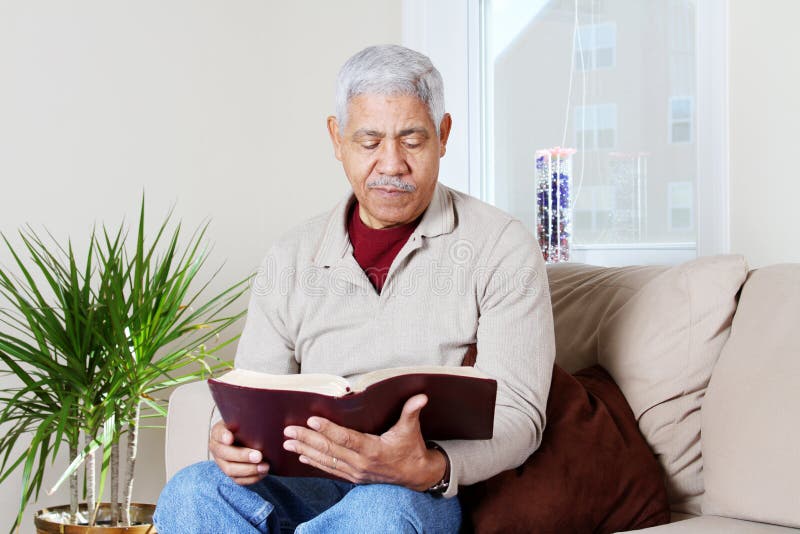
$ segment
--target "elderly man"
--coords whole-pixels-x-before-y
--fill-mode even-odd
[[[420,431],[419,415],[427,400],[424,394],[409,398],[397,423],[382,435],[363,434],[318,417],[284,429],[284,447],[304,462],[340,478],[287,478],[269,475],[269,465],[258,451],[235,446],[232,433],[220,422],[213,426],[209,447],[215,461],[196,464],[176,474],[159,498],[155,521],[159,532],[457,532],[462,519],[457,486],[474,483],[521,464],[540,444],[554,355],[553,327],[544,265],[534,237],[514,218],[482,202],[437,183],[440,157],[444,156],[452,119],[444,111],[442,79],[427,57],[398,45],[367,48],[349,59],[339,72],[335,116],[327,119],[335,155],[342,163],[353,192],[330,212],[309,221],[274,243],[255,281],[247,319],[236,357],[236,366],[271,373],[330,373],[350,377],[381,368],[420,365],[460,365],[468,352],[476,367],[498,380],[493,439],[427,442]]]

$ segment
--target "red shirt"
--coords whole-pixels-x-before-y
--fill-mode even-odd
[[[410,223],[395,227],[383,229],[374,229],[367,226],[360,218],[358,209],[360,205],[356,202],[351,210],[348,225],[349,237],[354,249],[354,257],[365,273],[376,290],[380,293],[389,271],[392,262],[419,223],[420,217]]]

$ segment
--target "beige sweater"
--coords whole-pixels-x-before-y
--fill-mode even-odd
[[[345,220],[353,195],[339,203],[331,213],[319,216],[296,228],[273,245],[254,280],[249,310],[235,360],[236,367],[272,373],[329,373],[349,377],[381,368],[420,365],[459,365],[469,345],[477,342],[477,368],[499,380],[493,439],[440,441],[451,461],[450,488],[445,496],[455,496],[458,486],[475,483],[523,463],[540,444],[555,350],[552,318],[545,267],[535,238],[518,220],[489,205],[439,184],[422,220],[394,260],[381,294],[377,293],[354,258]]]

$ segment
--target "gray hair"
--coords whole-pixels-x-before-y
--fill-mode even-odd
[[[435,126],[437,135],[444,115],[444,102],[443,81],[441,75],[427,56],[413,50],[397,45],[381,45],[368,47],[352,56],[342,67],[338,75],[336,91],[336,115],[341,129],[345,128],[348,117],[348,107],[350,100],[359,95],[370,94],[393,96],[403,95],[416,97],[424,103]]]

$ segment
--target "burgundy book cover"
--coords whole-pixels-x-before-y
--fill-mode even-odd
[[[469,439],[490,439],[492,435],[496,394],[496,380],[453,375],[420,373],[402,375],[386,379],[371,385],[363,391],[337,397],[317,393],[255,388],[233,385],[212,379],[208,380],[210,390],[227,428],[234,433],[236,444],[262,451],[272,474],[283,476],[301,476],[332,477],[320,470],[299,462],[296,454],[283,450],[283,429],[290,425],[306,426],[307,419],[314,415],[323,417],[343,426],[365,433],[381,434],[397,423],[406,399],[423,392],[430,398],[420,415],[422,434],[426,440]]]

